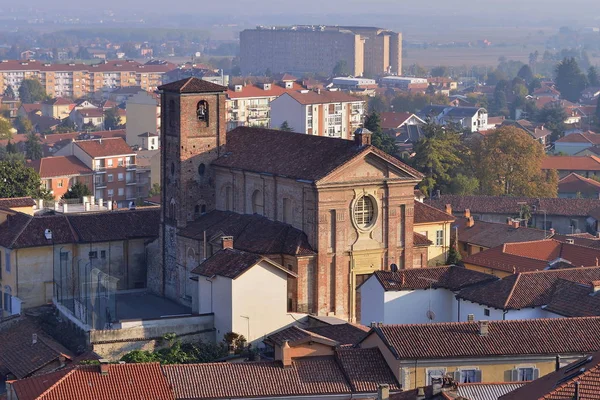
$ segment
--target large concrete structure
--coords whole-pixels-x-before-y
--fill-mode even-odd
[[[375,27],[313,26],[299,26],[282,27],[260,27],[240,32],[240,55],[242,72],[249,74],[263,73],[268,69],[274,72],[307,73],[318,73],[330,75],[339,61],[345,61],[349,74],[356,76],[377,76],[385,73],[402,74],[402,34]]]

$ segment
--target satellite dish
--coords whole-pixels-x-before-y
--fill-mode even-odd
[[[52,235],[52,231],[50,229],[46,229],[44,233],[46,239],[48,240],[52,240],[53,236]]]
[[[426,313],[426,315],[427,319],[431,321],[435,320],[436,315],[435,314],[432,310],[428,310]]]
[[[394,263],[393,262],[390,266],[390,270],[393,272],[398,272],[398,266]]]

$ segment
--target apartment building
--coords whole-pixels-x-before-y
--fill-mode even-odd
[[[227,118],[227,130],[231,130],[239,126],[260,127],[267,127],[271,126],[271,102],[284,93],[294,92],[303,89],[302,85],[296,83],[296,78],[288,74],[284,74],[280,77],[272,80],[270,79],[260,82],[251,82],[245,80],[234,82],[226,92],[227,98],[226,104]]]
[[[87,166],[75,156],[58,156],[54,157],[47,157],[37,160],[32,161],[30,165],[40,175],[42,187],[50,191],[56,200],[59,200],[75,183],[79,182],[84,184],[92,191],[94,187],[93,170]]]
[[[136,201],[138,192],[137,187],[136,154],[122,138],[108,138],[104,139],[74,141],[57,152],[57,155],[74,156],[94,172],[93,191],[95,198],[115,202],[119,208],[127,207],[130,201]]]
[[[144,64],[130,60],[124,60],[104,61],[100,63],[91,65],[70,63],[66,64],[53,64],[32,60],[21,61],[17,60],[1,60],[0,65],[0,91],[4,91],[9,84],[17,94],[23,79],[35,79],[39,80],[50,97],[65,97],[80,98],[102,90],[120,87],[138,86],[147,91],[154,91],[161,83],[163,74],[174,68],[174,64],[166,62],[150,61]]]
[[[293,25],[285,27],[270,27],[260,26],[255,29],[244,30],[240,34],[240,63],[243,74],[262,74],[268,69],[274,72],[287,72],[300,74],[309,73],[318,73],[330,75],[339,61],[345,62],[351,75],[356,76],[368,75],[373,76],[382,75],[386,73],[401,74],[402,68],[402,34],[380,28],[370,27]]]
[[[296,132],[314,135],[348,139],[352,139],[354,131],[362,125],[366,105],[365,100],[334,89],[313,91],[305,90],[287,92],[271,102],[271,125],[275,128],[287,121],[288,125]]]

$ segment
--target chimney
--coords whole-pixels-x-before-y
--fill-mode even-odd
[[[59,367],[61,368],[65,367],[66,364],[65,363],[66,359],[65,356],[61,355],[60,357],[59,355]]]
[[[286,340],[283,346],[282,347],[282,363],[284,368],[290,368],[292,365],[291,349],[289,345],[289,341]]]
[[[593,293],[597,293],[600,292],[600,280],[594,280],[596,281],[592,281],[591,284],[593,289]]]
[[[485,320],[480,320],[479,323],[479,332],[480,336],[488,336],[489,330],[489,321]]]
[[[101,359],[99,360],[100,366],[100,374],[103,375],[108,375],[109,371],[109,360],[107,359]]]
[[[448,214],[452,214],[452,205],[450,204],[446,204],[445,207],[445,212]]]
[[[469,227],[469,228],[474,226],[474,218],[472,217],[468,217],[466,226]]]
[[[469,322],[473,322],[474,320],[474,314],[468,314],[467,317],[467,321]]]
[[[220,239],[222,239],[222,248],[225,249],[233,249],[233,236],[224,236]]]
[[[379,384],[378,389],[377,400],[389,400],[390,396],[390,388],[388,384]]]
[[[425,388],[423,387],[419,387],[417,390],[417,394],[415,398],[417,400],[423,400],[426,398],[425,395]]]
[[[354,136],[355,144],[360,147],[366,146],[367,145],[371,145],[372,133],[372,132],[365,128],[359,128],[354,132]]]
[[[512,219],[511,217],[507,217],[507,223],[508,225],[512,225]]]
[[[520,227],[520,221],[516,220],[515,219],[512,223],[513,228],[517,229],[518,228]]]
[[[566,241],[567,244],[574,244],[574,239],[572,238],[567,238]]]
[[[549,232],[552,237],[555,233],[555,229],[554,228],[550,228]]]
[[[38,337],[36,333],[33,333],[32,336],[32,345],[35,345],[37,343],[38,339]]]
[[[581,382],[577,381],[575,382],[574,395],[573,399],[576,400],[580,400],[580,383]]]
[[[464,217],[466,218],[470,218],[471,216],[471,214],[470,209],[465,209],[464,213]]]
[[[556,355],[555,360],[555,371],[558,371],[560,369],[560,365],[561,361],[560,355]]]

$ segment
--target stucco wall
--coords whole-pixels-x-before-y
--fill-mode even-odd
[[[271,102],[271,128],[279,128],[283,122],[287,121],[290,128],[292,128],[294,132],[303,133],[307,133],[306,122],[306,111],[304,106],[303,106],[287,94],[283,94]]]

